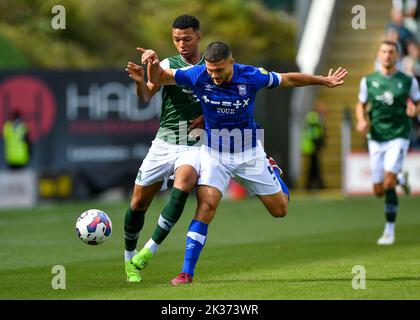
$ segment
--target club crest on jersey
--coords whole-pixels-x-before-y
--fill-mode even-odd
[[[246,93],[246,85],[239,85],[237,86],[239,91],[239,95],[242,96],[246,95],[247,91]]]

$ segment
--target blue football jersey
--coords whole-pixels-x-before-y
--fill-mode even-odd
[[[214,84],[206,69],[206,65],[199,65],[186,69],[180,69],[174,70],[174,75],[177,85],[190,88],[198,98],[202,106],[205,124],[205,128],[208,139],[207,143],[210,147],[223,151],[235,152],[250,148],[256,145],[258,126],[254,120],[254,105],[257,91],[264,87],[271,88],[279,86],[281,82],[281,78],[280,74],[273,72],[269,72],[262,68],[257,68],[252,66],[235,63],[232,81],[218,85]]]

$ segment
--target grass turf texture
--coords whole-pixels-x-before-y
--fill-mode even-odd
[[[160,248],[151,265],[142,272],[143,282],[135,284],[125,282],[123,258],[123,219],[127,202],[121,203],[89,202],[43,206],[33,210],[9,210],[0,212],[0,299],[275,299],[420,299],[420,198],[401,198],[396,230],[396,242],[393,246],[382,247],[375,245],[384,225],[383,201],[372,198],[357,198],[338,200],[303,198],[296,197],[290,205],[289,215],[283,219],[272,218],[255,197],[239,202],[223,201],[210,227],[207,242],[197,266],[194,283],[186,286],[173,287],[168,282],[181,271],[187,228],[195,208],[195,197],[190,197],[182,217]],[[75,222],[79,214],[89,208],[98,208],[108,213],[113,223],[113,233],[108,241],[98,246],[87,246],[75,235]],[[147,241],[156,223],[166,198],[157,198],[149,210],[139,244],[139,248]],[[52,290],[51,282],[54,276],[51,272],[54,265],[63,265],[66,269],[66,290]],[[352,289],[352,267],[361,264],[366,268],[366,290]]]

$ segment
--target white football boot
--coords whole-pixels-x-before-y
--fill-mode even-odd
[[[392,245],[395,241],[395,237],[394,233],[386,232],[384,232],[382,236],[378,239],[377,244],[380,245]]]

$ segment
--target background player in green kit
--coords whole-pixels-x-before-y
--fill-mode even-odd
[[[126,69],[129,75],[137,83],[137,94],[143,102],[147,102],[159,89],[162,96],[160,127],[149,151],[138,172],[130,205],[126,212],[124,225],[125,237],[125,269],[128,282],[138,282],[142,280],[139,271],[146,266],[181,215],[188,196],[196,184],[200,167],[199,147],[194,139],[189,139],[187,132],[200,125],[203,120],[201,107],[197,99],[189,89],[173,86],[158,86],[144,80],[144,68],[130,61]],[[163,68],[171,68],[176,69],[205,63],[198,46],[201,38],[198,19],[188,15],[182,15],[175,19],[172,26],[172,37],[174,45],[178,51],[178,55],[165,59],[161,63]],[[174,173],[175,178],[169,201],[161,212],[158,223],[152,236],[141,251],[137,253],[136,248],[140,232],[143,226],[146,212],[157,191],[166,189],[167,180]],[[136,48],[140,53],[146,52],[141,48]]]
[[[366,111],[370,121],[370,127],[367,135],[374,192],[377,197],[385,196],[385,208],[386,222],[383,234],[377,241],[377,245],[392,245],[396,239],[394,229],[398,205],[398,198],[395,185],[400,184],[408,191],[408,179],[402,175],[403,162],[409,147],[409,138],[412,122],[410,117],[415,117],[420,111],[420,95],[418,82],[415,78],[398,71],[396,66],[398,55],[398,48],[396,43],[388,41],[382,41],[378,53],[378,58],[381,64],[380,70],[366,76],[361,80],[359,98],[359,102],[356,107],[357,128],[358,132],[366,132],[368,128],[368,121],[366,117]],[[412,100],[416,106],[407,104],[408,99]],[[368,103],[370,107],[366,110]]]

